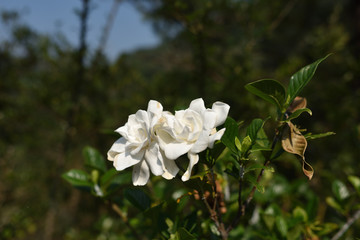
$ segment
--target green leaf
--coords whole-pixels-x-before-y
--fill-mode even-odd
[[[269,171],[273,172],[275,171],[273,167],[265,166],[264,165],[259,163],[256,163],[251,165],[245,169],[245,173],[256,170],[261,169],[269,170]]]
[[[85,165],[91,168],[97,169],[98,170],[104,173],[107,169],[105,161],[102,155],[94,148],[88,146],[83,149],[83,155],[85,159]]]
[[[179,228],[177,232],[178,238],[180,240],[187,240],[198,239],[193,235],[187,230],[183,227],[182,227],[180,228]]]
[[[254,176],[247,174],[249,175],[245,175],[247,176],[247,180],[255,186],[257,190],[261,193],[264,193],[265,192],[265,188],[263,184],[257,182],[257,180]]]
[[[276,106],[281,110],[283,106],[285,99],[285,89],[282,84],[275,80],[271,79],[262,79],[264,80],[259,80],[245,85],[245,88],[250,92],[275,105]]]
[[[348,179],[349,181],[353,186],[356,190],[359,195],[360,195],[360,178],[356,176],[348,176]]]
[[[241,152],[242,154],[246,154],[247,152],[250,148],[252,144],[252,140],[251,140],[250,136],[246,136],[243,140],[241,144]]]
[[[276,218],[275,223],[278,230],[283,237],[286,237],[288,229],[287,223],[286,223],[285,219],[281,216],[276,216]]]
[[[226,130],[224,134],[221,139],[221,142],[227,147],[235,154],[239,153],[238,152],[235,143],[235,137],[240,138],[239,133],[238,124],[235,120],[230,117],[228,117],[225,122],[225,126]]]
[[[332,190],[336,198],[341,201],[349,197],[350,195],[350,194],[345,184],[342,182],[338,180],[335,180],[332,185]]]
[[[67,172],[63,174],[62,173],[62,178],[72,185],[73,186],[79,188],[83,188],[87,189],[88,187],[89,189],[91,188],[93,184],[91,182],[89,174],[82,170],[74,169],[72,169]]]
[[[235,137],[235,145],[238,150],[241,151],[241,143],[239,139],[240,138]]]
[[[308,220],[308,216],[305,210],[299,206],[297,206],[293,211],[293,216],[298,219],[300,219],[304,222],[307,222]]]
[[[150,207],[151,201],[148,195],[142,190],[138,188],[128,188],[127,190],[126,188],[124,195],[127,200],[136,207],[143,211],[144,211]]]
[[[290,81],[287,92],[288,92],[288,96],[287,105],[291,104],[291,103],[295,98],[307,84],[311,79],[315,73],[316,70],[319,64],[327,58],[330,54],[320,59],[311,64],[308,65],[304,67],[294,74],[290,79]]]
[[[344,209],[342,207],[335,199],[331,197],[327,197],[326,199],[326,203],[330,206],[337,210],[341,213],[344,213]]]
[[[311,140],[325,137],[337,134],[333,132],[326,132],[328,133],[314,134],[314,135],[310,133],[309,133],[305,135],[304,135],[306,139],[307,140]]]
[[[252,143],[254,143],[256,141],[257,137],[257,135],[260,129],[262,129],[264,122],[262,119],[254,119],[248,127],[246,131],[246,135],[248,135],[251,139]]]
[[[302,113],[306,112],[310,115],[312,115],[312,111],[310,109],[306,108],[301,108],[303,109],[298,109],[287,118],[286,121],[291,121],[289,120],[295,119],[301,115]]]

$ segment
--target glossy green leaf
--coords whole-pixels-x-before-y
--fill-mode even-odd
[[[248,175],[244,175],[247,176],[247,180],[256,187],[256,188],[260,193],[264,193],[265,192],[265,188],[264,185],[256,181],[258,180],[253,176],[249,174],[246,174]]]
[[[304,135],[304,136],[306,139],[307,140],[312,140],[325,137],[337,134],[333,132],[326,132],[328,133],[314,134],[309,133]]]
[[[91,168],[97,169],[98,170],[102,172],[106,172],[107,169],[105,161],[103,156],[94,148],[88,146],[83,149],[83,155],[85,159],[85,165]]]
[[[285,89],[282,85],[282,84],[275,80],[271,79],[262,79],[264,80],[260,80],[247,84],[245,87],[248,91],[277,106],[277,108],[281,110],[285,100]]]
[[[360,178],[356,176],[348,176],[348,179],[349,181],[353,186],[356,190],[359,195],[360,195]]]
[[[149,197],[144,191],[139,188],[128,188],[127,190],[126,188],[124,195],[127,200],[136,207],[143,211],[144,211],[150,207],[151,201]]]
[[[287,104],[289,105],[301,91],[308,83],[311,79],[315,73],[316,70],[319,64],[326,59],[329,55],[326,56],[316,61],[315,62],[304,67],[297,72],[290,78],[290,82],[287,90],[288,94]]]
[[[79,188],[91,188],[93,184],[92,183],[89,174],[82,170],[74,169],[72,169],[67,172],[63,174],[62,173],[62,178],[72,185],[73,186]]]
[[[235,120],[230,117],[228,117],[225,122],[225,127],[226,129],[224,134],[221,139],[221,142],[227,147],[235,154],[238,152],[235,144],[235,140],[236,136],[238,139],[240,138],[239,133],[238,124]]]
[[[332,185],[332,190],[336,198],[341,201],[349,197],[350,195],[350,194],[345,184],[339,180],[335,180]]]
[[[310,109],[306,108],[301,108],[303,109],[298,109],[287,118],[286,121],[289,121],[295,119],[301,115],[302,113],[306,112],[310,115],[312,115],[312,111]]]
[[[264,122],[262,119],[254,119],[248,127],[246,131],[246,136],[247,134],[250,138],[252,142],[255,142],[257,138],[257,135],[260,129],[262,129]]]

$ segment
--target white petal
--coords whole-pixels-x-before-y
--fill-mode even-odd
[[[144,152],[143,151],[138,154],[134,156],[132,155],[128,152],[119,153],[119,154],[115,156],[113,165],[116,169],[116,170],[120,171],[125,169],[138,163],[143,158],[144,154]]]
[[[215,102],[212,106],[212,110],[215,111],[217,116],[216,121],[215,127],[216,127],[224,123],[227,117],[230,107],[229,105],[222,102]]]
[[[163,164],[161,160],[158,157],[159,148],[158,144],[153,143],[147,150],[145,153],[145,158],[149,166],[152,173],[157,176],[162,175],[164,172],[163,168]]]
[[[145,127],[148,128],[149,128],[150,123],[149,122],[149,117],[147,112],[143,110],[138,110],[136,113],[136,118],[138,122],[142,122],[145,123]]]
[[[112,145],[110,149],[107,153],[107,156],[108,160],[113,161],[116,155],[125,151],[125,147],[126,139],[122,137],[123,138],[120,138]]]
[[[174,178],[179,171],[179,169],[176,164],[174,160],[169,160],[165,155],[160,152],[159,153],[159,154],[162,159],[164,172],[162,175],[164,178],[169,180]]]
[[[191,152],[196,153],[202,152],[203,151],[208,147],[210,138],[209,136],[210,134],[210,130],[204,130],[201,134],[198,139],[195,143],[191,149]]]
[[[137,186],[141,186],[145,185],[148,181],[150,176],[149,168],[145,160],[142,161],[134,166],[132,176],[133,185]]]
[[[152,113],[154,115],[159,115],[161,114],[163,110],[163,106],[159,102],[154,100],[150,100],[148,104],[147,112]]]
[[[208,146],[209,148],[213,148],[214,142],[218,140],[220,140],[224,133],[226,129],[224,128],[220,130],[215,133],[216,134],[210,135],[209,140]]]
[[[206,110],[203,99],[201,98],[200,98],[193,100],[190,104],[189,109],[191,109],[201,114],[202,112]]]
[[[169,143],[163,146],[163,150],[164,152],[166,157],[172,160],[174,160],[176,159],[190,150],[193,145],[187,142],[172,142],[174,143]]]
[[[214,111],[209,109],[205,109],[207,110],[203,112],[203,128],[205,129],[209,129],[209,130],[214,128],[217,120],[217,113]]]
[[[117,132],[125,138],[128,139],[128,135],[127,126],[126,124],[123,126],[122,126],[115,130],[115,132]]]
[[[193,166],[199,161],[199,157],[198,154],[196,154],[189,152],[188,155],[189,161],[190,159],[189,164],[187,170],[184,174],[181,179],[183,180],[181,181],[186,181],[190,179],[191,173]]]

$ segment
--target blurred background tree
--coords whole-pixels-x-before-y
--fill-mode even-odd
[[[79,45],[73,46],[64,35],[43,35],[22,21],[20,12],[1,11],[1,20],[11,37],[0,41],[0,239],[93,239],[104,232],[104,220],[114,216],[97,200],[66,185],[60,176],[65,170],[82,165],[81,149],[87,145],[95,146],[105,155],[116,137],[108,134],[126,122],[127,116],[139,109],[144,109],[149,99],[155,99],[163,103],[165,109],[175,109],[188,105],[193,98],[203,97],[206,103],[222,100],[231,106],[230,116],[239,120],[247,120],[256,117],[265,117],[267,113],[276,111],[244,90],[244,84],[262,78],[274,78],[286,84],[291,74],[303,66],[329,53],[335,53],[320,66],[314,79],[303,93],[314,115],[310,118],[302,116],[303,127],[315,133],[333,131],[338,135],[310,144],[306,157],[315,169],[315,177],[309,184],[322,204],[331,192],[329,182],[359,173],[360,141],[360,2],[356,0],[337,1],[333,0],[273,0],[215,0],[209,1],[173,0],[139,0],[127,1],[136,7],[153,26],[154,31],[162,38],[161,44],[156,47],[120,55],[112,62],[100,49],[90,49],[87,44],[87,22],[91,15],[89,5],[97,0],[82,0],[82,7],[78,12],[80,26],[79,31]],[[291,161],[282,161],[276,170],[291,182],[304,176]],[[323,206],[316,214],[319,219],[334,218],[337,213]],[[358,237],[360,226],[358,222],[356,228],[348,233]],[[118,225],[114,232],[118,235],[123,232]]]

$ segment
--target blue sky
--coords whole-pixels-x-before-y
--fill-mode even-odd
[[[48,34],[52,34],[60,30],[72,44],[77,45],[78,41],[79,21],[74,12],[75,8],[79,9],[81,6],[81,0],[0,0],[0,10],[18,10],[21,14],[21,20],[26,23],[39,32]],[[155,46],[160,40],[153,32],[150,24],[143,21],[143,17],[132,5],[125,1],[121,2],[104,52],[113,60],[118,54],[131,51],[138,48]],[[92,0],[92,7],[88,24],[89,28],[87,40],[91,48],[97,47],[100,40],[101,34],[106,21],[106,18],[113,4],[113,0]],[[0,37],[5,33],[4,29],[0,29]]]

